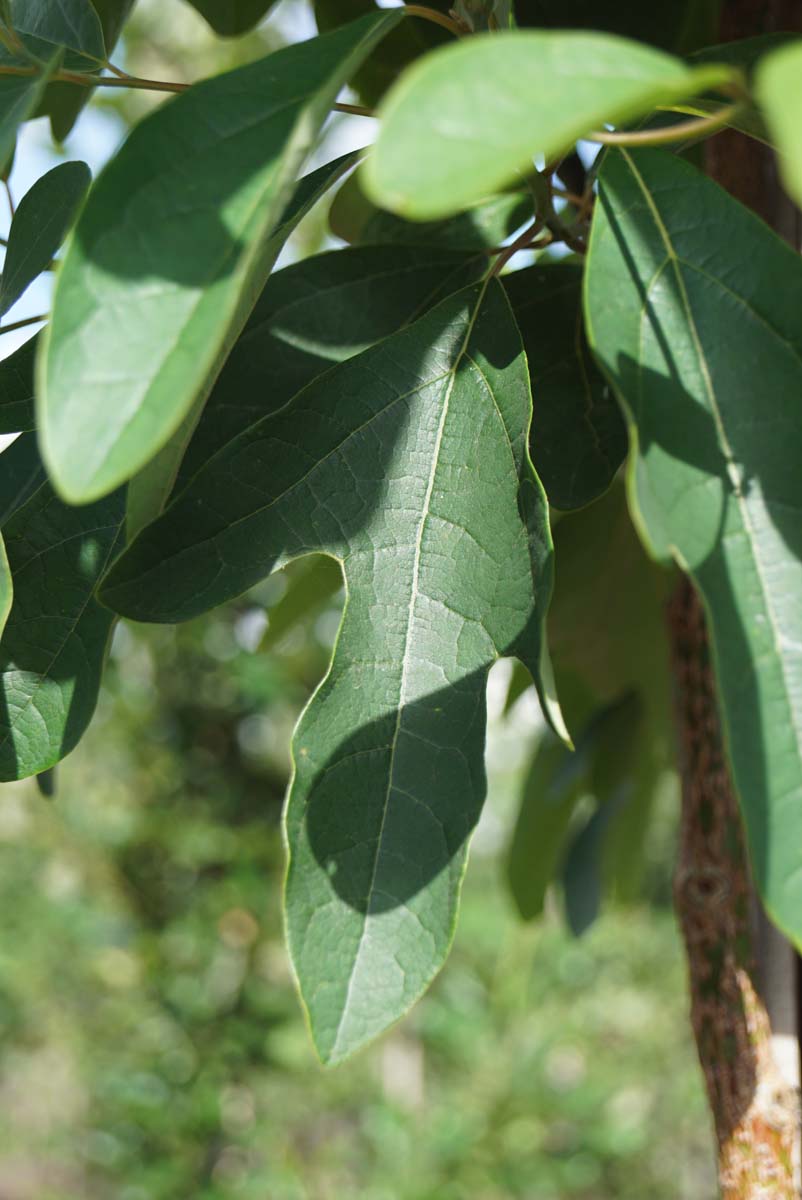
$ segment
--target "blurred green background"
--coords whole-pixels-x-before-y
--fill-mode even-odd
[[[339,614],[329,602],[263,653],[257,649],[269,613],[280,604],[286,579],[281,574],[236,604],[177,629],[119,627],[97,717],[83,745],[58,770],[56,798],[47,801],[31,783],[6,786],[0,813],[0,1195],[3,1199],[262,1200],[437,1200],[713,1198],[709,1124],[686,1016],[683,964],[668,901],[668,864],[651,872],[652,904],[606,915],[580,940],[570,937],[556,911],[532,928],[521,925],[506,894],[502,861],[517,786],[536,734],[530,694],[503,718],[504,663],[491,681],[490,802],[474,843],[457,940],[446,968],[427,997],[393,1033],[352,1062],[326,1073],[316,1063],[294,992],[282,940],[280,807],[288,769],[288,740],[297,712],[323,670]]]
[[[579,940],[569,935],[555,904],[535,926],[521,925],[506,891],[504,860],[520,788],[541,728],[530,691],[503,715],[510,665],[502,663],[490,679],[489,806],[474,841],[457,940],[445,970],[410,1016],[376,1046],[334,1071],[319,1068],[306,1033],[283,946],[281,915],[283,860],[280,820],[293,723],[325,667],[338,620],[338,597],[329,598],[331,573],[302,561],[227,608],[177,629],[119,626],[95,722],[81,747],[58,769],[56,798],[46,800],[31,782],[4,786],[0,814],[0,1200],[585,1200],[712,1200],[715,1194],[711,1130],[687,1018],[684,966],[669,900],[676,797],[656,823],[642,904],[608,912]],[[282,0],[259,33],[222,44],[180,0],[142,0],[116,61],[137,74],[189,80],[258,55],[279,41],[313,33],[309,6]],[[97,114],[85,116],[66,146],[68,156],[102,160],[153,97],[105,97]],[[17,192],[54,160],[40,121],[18,155]],[[336,118],[327,156],[366,139],[365,122]],[[326,208],[304,224],[290,251],[296,257],[321,245]],[[288,596],[297,607],[305,578],[312,603],[303,619],[282,632]],[[47,299],[36,291],[27,301],[37,311]]]

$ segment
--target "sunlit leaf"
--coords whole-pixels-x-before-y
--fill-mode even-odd
[[[753,215],[686,163],[668,153],[645,151],[609,153],[602,169],[586,277],[589,340],[621,399],[630,427],[629,496],[642,535],[659,559],[675,559],[692,577],[705,600],[728,753],[745,820],[754,875],[769,913],[790,936],[802,942],[802,547],[802,430],[798,400],[802,389],[802,260]]]
[[[171,492],[204,409],[205,397],[202,393],[170,439],[130,482],[128,488],[126,530],[129,539],[158,515]],[[277,256],[296,226],[340,175],[358,160],[360,151],[339,157],[302,178],[297,184],[291,198],[271,235],[268,252]],[[223,377],[214,388],[207,405],[212,411],[195,439],[195,446],[206,445],[205,432],[211,428],[215,450],[220,448],[220,428],[214,417],[221,389],[225,390],[225,378],[230,372],[231,357],[236,362],[238,355],[235,347],[224,369]],[[252,402],[250,394],[239,394],[236,403],[246,405]]]
[[[758,63],[755,75],[755,92],[773,140],[778,149],[778,159],[781,175],[789,194],[798,204],[802,202],[802,38],[769,54]]]
[[[37,395],[42,449],[54,484],[67,499],[78,503],[102,496],[133,475],[160,450],[212,384],[272,266],[276,250],[269,236],[289,199],[297,175],[338,92],[356,65],[401,17],[389,10],[309,42],[290,46],[252,64],[201,83],[163,105],[139,125],[96,182],[69,243],[57,281],[52,318],[43,340]]]
[[[623,123],[658,106],[709,90],[731,78],[731,70],[722,64],[690,68],[678,59],[635,42],[599,33],[515,31],[469,37],[429,54],[406,72],[379,108],[381,123],[377,142],[363,169],[366,192],[380,205],[405,217],[422,220],[446,216],[467,207],[512,182],[520,172],[531,170],[535,154],[551,160],[566,152],[577,139],[608,122]]]

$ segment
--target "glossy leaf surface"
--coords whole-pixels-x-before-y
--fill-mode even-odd
[[[641,44],[602,34],[519,31],[473,36],[429,54],[406,73],[380,107],[381,124],[377,142],[363,169],[366,191],[379,205],[408,218],[423,220],[445,216],[466,208],[513,181],[518,173],[531,170],[535,154],[551,160],[560,156],[579,138],[607,122],[620,124],[660,105],[705,91],[730,78],[729,67],[713,65],[691,69],[675,58]]]
[[[536,265],[504,277],[504,283],[524,344],[531,373],[534,409],[529,451],[551,504],[560,510],[585,506],[606,490],[625,457],[627,446],[626,431],[615,396],[597,368],[585,339],[582,311],[582,267],[569,263]]]
[[[237,593],[292,557],[320,549],[343,561],[348,598],[330,672],[302,717],[294,738],[295,775],[286,818],[291,857],[287,893],[289,942],[318,1050],[328,1062],[342,1058],[401,1016],[428,984],[445,957],[452,936],[468,837],[479,815],[485,788],[483,757],[486,672],[498,654],[517,654],[527,663],[556,722],[541,630],[551,589],[551,547],[545,498],[528,460],[526,442],[531,406],[524,355],[506,300],[497,283],[457,293],[411,326],[318,378],[275,416],[264,418],[217,455],[114,565],[101,594],[105,602],[142,620],[187,618]]]
[[[0,316],[8,311],[30,285],[50,264],[61,245],[91,181],[91,173],[84,162],[74,161],[60,164],[38,179],[20,202],[11,224],[0,286]]]
[[[93,713],[113,617],[94,600],[94,588],[108,565],[123,522],[124,497],[119,493],[95,505],[77,508],[64,505],[53,493],[36,458],[34,434],[24,434],[0,458],[5,469],[9,456],[20,459],[14,468],[18,484],[13,500],[5,495],[6,474],[2,500],[15,510],[3,521],[2,530],[14,583],[14,599],[0,646],[0,779],[6,781],[33,775],[53,765],[75,746]]]
[[[586,303],[590,341],[622,400],[631,429],[630,502],[644,537],[658,558],[677,560],[691,575],[705,600],[729,756],[745,819],[753,871],[769,913],[792,938],[802,941],[802,518],[802,427],[798,415],[802,388],[802,261],[755,217],[681,159],[655,151],[614,152],[605,159],[586,275]],[[733,247],[749,247],[749,253],[733,254]]]
[[[257,62],[192,87],[141,122],[95,184],[68,247],[57,282],[51,323],[45,336],[37,396],[43,453],[55,485],[68,500],[81,503],[103,495],[137,472],[163,446],[213,382],[273,264],[276,252],[269,237],[289,198],[297,174],[342,84],[375,43],[400,19],[398,11],[375,15],[321,38],[285,48]]]

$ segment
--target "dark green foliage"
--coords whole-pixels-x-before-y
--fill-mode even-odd
[[[579,142],[617,134],[684,144],[727,123],[779,144],[788,190],[802,197],[802,53],[798,41],[756,40],[729,50],[710,45],[715,4],[672,3],[659,8],[520,1],[512,29],[509,4],[465,2],[425,24],[414,6],[383,12],[363,0],[317,0],[318,37],[280,49],[261,31],[228,46],[193,86],[99,76],[132,8],[131,0],[15,0],[0,10],[0,171],[8,172],[20,124],[45,110],[62,138],[96,87],[181,92],[146,113],[92,186],[81,163],[63,163],[34,184],[12,221],[0,295],[4,312],[59,259],[49,325],[0,366],[0,433],[23,433],[0,457],[0,700],[0,776],[41,778],[76,744],[93,713],[115,613],[150,622],[186,621],[245,593],[288,564],[285,595],[246,634],[262,650],[241,667],[253,694],[277,696],[276,657],[314,620],[329,630],[330,669],[297,723],[286,823],[289,863],[286,924],[301,991],[321,1057],[339,1060],[401,1017],[445,960],[454,931],[468,843],[484,802],[485,683],[498,656],[518,658],[506,708],[534,682],[549,729],[534,752],[507,871],[520,913],[540,916],[556,882],[572,929],[583,933],[601,910],[640,898],[660,799],[675,790],[663,608],[673,564],[693,575],[710,610],[718,688],[756,876],[769,910],[795,940],[801,940],[802,636],[801,624],[802,272],[796,254],[670,151],[612,149],[591,166]],[[347,84],[380,110],[375,144],[308,169]],[[216,32],[232,38],[254,28],[270,3],[191,1]],[[276,812],[279,786],[265,777],[249,782],[248,810]],[[324,194],[354,166],[329,209],[330,228],[348,247],[321,248]],[[679,134],[668,129],[676,111],[710,118]],[[146,877],[148,848],[132,848],[127,870]],[[154,866],[153,919],[165,905]],[[338,636],[330,602],[345,589]],[[616,479],[626,457],[627,501]],[[290,265],[270,276],[286,245]],[[551,523],[556,509],[556,585]]]

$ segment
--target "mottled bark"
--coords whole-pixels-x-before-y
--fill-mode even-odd
[[[687,950],[691,1003],[691,1018],[714,1122],[719,1151],[719,1177],[723,1200],[796,1200],[794,1160],[799,1127],[797,1093],[785,1081],[774,1060],[770,1022],[756,986],[750,908],[751,887],[740,816],[730,780],[722,740],[702,606],[690,583],[684,579],[671,602],[669,617],[682,763],[683,795],[680,842],[675,880],[675,904]]]

